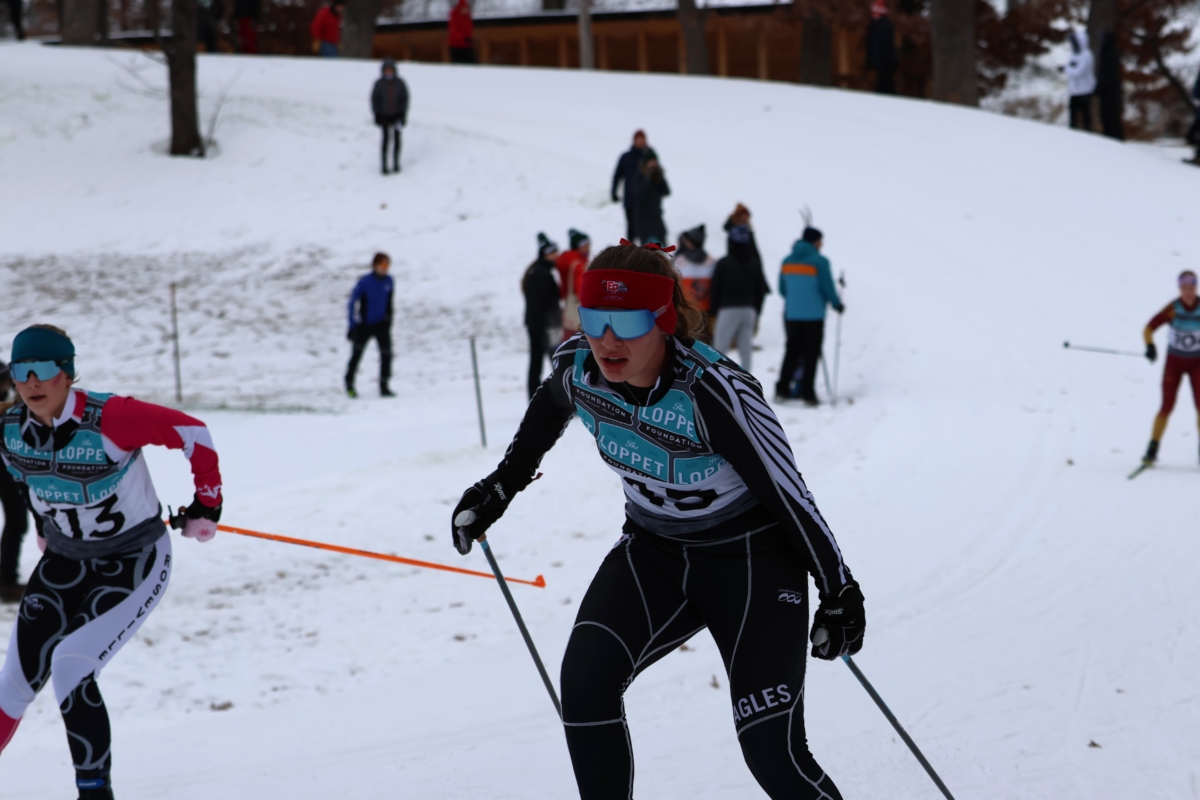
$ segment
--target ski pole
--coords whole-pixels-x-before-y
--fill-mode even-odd
[[[837,399],[837,389],[839,384],[841,339],[842,323],[843,314],[839,312],[837,320],[836,333],[835,356],[833,387],[833,397],[832,404],[836,407]],[[842,289],[842,295],[843,303],[846,288],[844,272],[839,275],[838,282]]]
[[[915,743],[907,733],[860,669],[849,655],[843,655],[842,659],[862,685],[909,748],[918,761],[947,800],[954,800],[953,796],[921,752]]]
[[[218,524],[218,530],[243,536],[303,546],[351,555],[413,566],[486,578],[500,578],[500,573],[495,569],[492,574],[441,564],[351,548],[314,541],[266,533]],[[533,581],[511,578],[503,579],[509,582],[523,584],[545,589],[546,583],[543,575],[538,575]],[[508,594],[507,585],[503,590]]]
[[[1100,348],[1087,346],[1073,345],[1065,341],[1063,347],[1067,349],[1090,352],[1144,358],[1146,354],[1131,351],[1127,351],[1105,348]]]
[[[827,392],[830,396],[832,405],[836,405],[836,400],[833,389],[830,382],[829,372],[826,359],[823,353],[819,357],[823,373]]]
[[[555,708],[561,722],[562,716],[561,705],[553,684],[546,670],[510,591],[485,536],[481,536],[477,541],[482,549],[499,584],[509,607]]]

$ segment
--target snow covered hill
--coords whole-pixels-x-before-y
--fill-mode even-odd
[[[1196,587],[1197,432],[1186,391],[1163,443],[1163,468],[1129,482],[1157,407],[1159,369],[1137,360],[1063,351],[1062,340],[1137,350],[1143,323],[1172,296],[1177,272],[1200,266],[1200,173],[1135,146],[971,110],[838,91],[732,80],[402,64],[414,101],[400,176],[382,178],[367,99],[376,64],[201,56],[202,115],[207,119],[224,92],[211,160],[168,159],[163,70],[140,55],[24,45],[0,47],[0,353],[26,323],[51,320],[74,335],[85,386],[171,401],[168,284],[179,283],[185,405],[209,421],[223,460],[229,524],[487,570],[480,553],[461,560],[448,546],[448,510],[464,488],[493,468],[523,412],[525,344],[517,282],[542,229],[561,242],[571,226],[608,245],[623,235],[623,211],[607,201],[610,171],[634,128],[646,128],[674,191],[665,204],[671,234],[705,221],[720,255],[720,223],[738,200],[751,207],[770,278],[800,229],[799,207],[811,205],[835,268],[848,280],[841,377],[852,404],[780,411],[802,468],[868,597],[868,643],[858,660],[959,798],[1182,798],[1200,793],[1200,592]],[[570,798],[574,780],[553,711],[493,581],[400,567],[222,534],[208,546],[180,541],[171,596],[101,681],[115,722],[114,781],[120,798]],[[549,584],[513,589],[552,673],[556,673],[578,601],[621,525],[620,487],[572,428],[491,538],[507,572]],[[704,634],[638,679],[627,695],[642,798],[760,798],[736,746],[718,651]],[[811,748],[848,797],[929,798],[937,793],[844,666],[811,663],[806,694]],[[342,397],[345,297],[375,250],[391,252],[398,288],[396,401],[375,400],[368,355],[357,403]],[[0,763],[4,800],[67,796],[69,757],[54,699],[44,692]],[[771,382],[781,355],[780,301],[768,299],[753,372]],[[149,455],[165,504],[190,498],[187,469],[176,453]],[[490,447],[479,447],[467,342],[478,335]]]

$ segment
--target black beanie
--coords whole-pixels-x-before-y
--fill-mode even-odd
[[[581,246],[590,243],[590,239],[587,234],[572,228],[568,230],[569,243],[570,249],[575,250]]]
[[[551,253],[558,251],[558,245],[551,240],[543,233],[539,232],[537,237],[538,245],[538,257],[544,257]]]
[[[685,231],[680,235],[686,238],[695,248],[702,249],[706,238],[706,231],[704,223],[690,230]]]
[[[815,244],[817,242],[823,240],[823,235],[821,231],[808,225],[804,230],[802,235],[802,239],[807,242]]]

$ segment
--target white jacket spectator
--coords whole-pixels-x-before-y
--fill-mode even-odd
[[[1072,31],[1069,35],[1073,53],[1065,68],[1065,73],[1068,80],[1068,92],[1071,97],[1090,95],[1094,93],[1096,88],[1096,79],[1093,56],[1089,48],[1088,37],[1086,31]]]

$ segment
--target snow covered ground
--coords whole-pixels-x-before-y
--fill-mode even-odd
[[[718,256],[720,223],[737,200],[751,207],[770,280],[800,227],[799,207],[811,205],[834,266],[848,281],[841,380],[852,404],[780,411],[802,468],[868,597],[869,630],[859,662],[959,798],[1175,798],[1200,796],[1200,594],[1195,586],[1197,435],[1186,389],[1163,445],[1163,468],[1129,482],[1157,407],[1159,369],[1139,360],[1064,351],[1062,341],[1138,350],[1143,323],[1173,295],[1176,272],[1200,266],[1200,172],[1151,149],[957,107],[806,87],[715,79],[402,64],[414,99],[401,176],[382,178],[367,99],[376,64],[202,55],[199,73],[204,119],[226,89],[211,160],[168,159],[164,75],[139,55],[25,45],[0,47],[0,352],[28,322],[55,321],[75,336],[85,386],[171,401],[168,284],[178,282],[186,406],[211,424],[222,458],[229,524],[487,570],[480,553],[461,560],[448,546],[448,510],[464,488],[493,468],[523,412],[524,336],[517,283],[542,229],[562,242],[570,225],[608,245],[623,235],[623,212],[607,201],[610,170],[634,128],[646,127],[675,193],[665,203],[672,232],[706,221]],[[494,582],[379,563],[223,534],[206,547],[182,540],[169,600],[102,677],[116,732],[114,779],[120,798],[571,797],[574,781],[555,716]],[[573,427],[490,538],[512,577],[546,576],[547,589],[513,588],[535,639],[555,675],[579,598],[621,525],[620,487]],[[638,797],[760,798],[739,757],[717,648],[703,635],[638,679],[626,697],[638,758]],[[810,662],[807,701],[811,747],[847,797],[930,798],[936,791],[844,666]],[[375,249],[391,252],[398,288],[396,401],[375,399],[373,353],[365,360],[357,403],[342,397],[345,297]],[[57,708],[44,692],[0,762],[4,800],[68,796],[71,769]],[[780,300],[768,298],[753,372],[772,382],[781,354]],[[149,454],[164,503],[189,499],[187,466],[177,453]],[[490,447],[479,446],[467,337],[479,336]],[[0,612],[5,641],[13,610]]]

